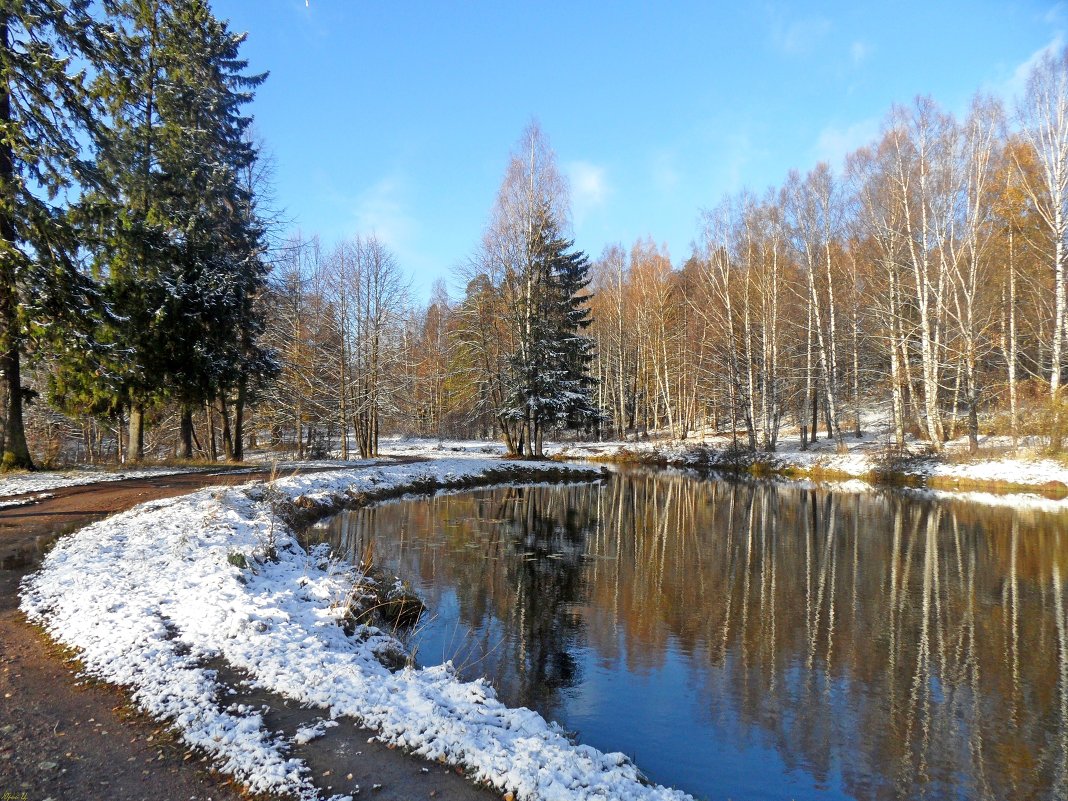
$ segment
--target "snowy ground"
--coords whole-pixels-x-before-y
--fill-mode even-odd
[[[177,725],[187,741],[213,754],[221,768],[240,777],[254,791],[289,791],[304,799],[317,797],[305,765],[288,754],[291,743],[317,735],[303,728],[287,740],[265,729],[260,711],[222,702],[214,673],[200,666],[206,659],[220,657],[252,675],[261,686],[318,709],[345,728],[357,718],[380,731],[383,740],[464,768],[468,775],[521,799],[687,799],[682,792],[645,784],[634,765],[622,754],[607,754],[571,742],[560,729],[530,710],[505,708],[485,682],[460,682],[447,666],[390,673],[374,655],[397,646],[389,636],[365,626],[349,637],[337,623],[357,579],[350,566],[331,561],[324,552],[306,553],[272,508],[336,505],[354,493],[457,486],[479,479],[530,476],[551,465],[465,456],[422,463],[303,475],[240,487],[209,489],[175,499],[152,502],[93,525],[59,542],[39,571],[24,582],[21,608],[59,641],[78,650],[87,670],[96,677],[127,686],[140,707]],[[556,464],[551,467],[580,471],[578,466]]]
[[[913,477],[922,483],[935,481],[943,488],[914,490],[935,498],[963,500],[994,506],[1007,506],[1054,512],[1068,512],[1068,498],[1051,498],[1041,492],[1052,490],[1064,491],[1068,486],[1068,467],[1056,461],[1022,450],[1014,456],[979,457],[965,461],[966,443],[948,443],[956,452],[949,461],[924,458],[894,467],[897,471]],[[824,482],[833,488],[848,491],[870,490],[872,474],[878,469],[885,442],[870,438],[856,440],[848,438],[848,454],[836,454],[833,443],[824,439],[802,452],[795,441],[783,443],[774,454],[761,454],[760,459],[781,470],[793,468],[812,474],[828,474],[835,479]],[[678,466],[707,465],[705,447],[721,451],[731,444],[722,437],[687,444],[666,442],[608,443],[564,447],[552,452],[569,459],[590,459],[609,460],[627,457],[628,453],[652,461],[659,459]],[[983,491],[982,483],[991,484],[991,491]],[[960,489],[951,488],[957,482],[965,485]]]
[[[948,461],[922,457],[896,468],[922,482],[938,479],[944,485],[960,482],[966,485],[964,489],[923,489],[929,497],[964,500],[990,505],[1008,506],[1058,512],[1068,510],[1068,498],[1055,499],[1039,494],[1039,490],[1068,489],[1068,466],[1038,454],[1038,442],[1024,441],[1014,455],[1005,455],[1012,445],[1008,437],[982,437],[979,456],[971,460],[967,455],[967,438],[947,442]],[[887,444],[885,430],[879,431],[878,419],[864,420],[868,433],[862,439],[846,438],[849,453],[837,455],[833,442],[824,437],[802,452],[796,436],[782,436],[775,454],[759,454],[759,458],[782,470],[793,468],[809,473],[825,473],[835,478],[823,482],[836,489],[853,492],[871,489],[870,476],[878,468]],[[709,466],[709,458],[732,447],[729,436],[696,436],[684,441],[656,440],[545,444],[546,456],[575,460],[658,462],[681,467]],[[393,455],[460,456],[489,453],[503,454],[505,446],[496,442],[402,438],[383,439],[382,452]],[[981,491],[981,483],[1012,485],[1012,493]],[[918,458],[923,452],[922,443],[912,442],[909,447]]]
[[[910,468],[919,477],[954,478],[973,481],[996,481],[1024,486],[1060,483],[1068,487],[1068,466],[1038,455],[1034,443],[1024,442],[1016,455],[1004,455],[1012,442],[1006,437],[987,437],[980,440],[980,455],[974,459],[966,458],[967,439],[949,441],[945,448],[953,461],[923,460]],[[698,436],[682,441],[661,439],[572,443],[546,443],[545,456],[579,460],[588,459],[610,461],[632,455],[636,460],[663,461],[679,466],[703,464],[706,459],[703,449],[726,450],[733,444],[728,436]],[[784,467],[793,466],[807,470],[820,469],[858,478],[864,477],[873,471],[886,447],[886,437],[868,432],[860,439],[846,438],[848,454],[836,454],[833,442],[824,437],[802,452],[796,437],[782,437],[774,454],[760,454]],[[503,455],[504,447],[502,443],[473,440],[447,440],[408,438],[387,438],[382,441],[382,454],[428,456],[492,454]],[[922,453],[921,443],[912,442],[910,448],[917,455]]]
[[[181,473],[198,472],[203,470],[172,468],[147,468],[132,470],[110,470],[88,467],[83,467],[71,470],[18,473],[6,474],[0,477],[0,497],[4,497],[29,493],[39,493],[61,488],[80,485],[129,479],[172,475]]]
[[[68,470],[31,472],[6,474],[0,477],[0,498],[31,493],[43,493],[51,490],[96,483],[194,473],[217,473],[225,465],[220,463],[219,467],[149,467],[122,470],[97,468],[88,466]],[[277,465],[280,471],[315,468],[332,468],[336,469],[358,467],[368,464],[368,460],[340,462],[336,460],[294,460],[274,461],[262,457],[263,466]],[[227,469],[227,473],[240,474],[262,469],[258,467]],[[0,503],[0,507],[16,505],[50,496],[39,496],[17,503]]]
[[[380,450],[384,455],[399,456],[423,456],[433,458],[460,456],[480,456],[491,455],[504,456],[506,447],[500,441],[435,439],[429,438],[387,437],[380,440]]]
[[[44,500],[54,497],[54,494],[49,492],[42,492],[34,494],[20,497],[14,500],[0,501],[0,509],[3,509],[28,505],[37,503]]]

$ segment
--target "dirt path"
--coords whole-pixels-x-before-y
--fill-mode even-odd
[[[56,538],[96,520],[150,500],[177,496],[208,485],[239,484],[269,477],[269,471],[181,474],[84,485],[50,491],[51,497],[30,505],[0,508],[0,799],[71,801],[163,799],[234,801],[246,797],[223,776],[214,773],[199,755],[192,755],[161,724],[134,710],[123,690],[78,679],[76,664],[36,628],[28,624],[18,609],[18,583],[35,567]],[[490,799],[498,796],[479,789],[444,769],[367,742],[368,732],[346,727],[351,736],[342,741],[320,742],[304,756],[315,771],[317,784],[327,793],[350,792],[357,783],[370,792],[373,784],[383,784],[372,796],[378,801],[431,798]]]

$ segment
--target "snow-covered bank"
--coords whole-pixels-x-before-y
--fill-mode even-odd
[[[36,504],[40,502],[54,497],[54,493],[44,492],[29,495],[21,496],[13,500],[0,501],[0,509],[7,509]]]
[[[1068,511],[1068,465],[1040,455],[1036,441],[1012,456],[999,453],[1010,446],[1009,438],[987,438],[982,443],[992,455],[970,458],[965,455],[966,439],[947,443],[947,459],[924,454],[921,443],[911,443],[912,457],[887,462],[885,433],[879,436],[868,435],[860,439],[847,438],[848,453],[838,455],[829,440],[822,439],[803,452],[795,441],[784,439],[774,453],[740,451],[732,446],[731,439],[721,436],[683,441],[656,440],[545,444],[546,455],[557,460],[647,464],[687,468],[750,472],[808,481],[815,479],[831,489],[855,492],[885,483],[907,485],[931,498],[968,501],[993,506],[1009,506],[1052,512]],[[402,438],[383,440],[383,451],[392,455],[436,456],[504,452],[499,442]]]
[[[220,657],[252,675],[264,688],[328,711],[331,718],[354,718],[381,731],[381,738],[430,758],[464,766],[470,777],[522,799],[685,799],[685,793],[644,783],[636,768],[621,754],[607,754],[570,742],[563,732],[530,710],[505,708],[485,682],[459,682],[447,666],[390,673],[374,655],[397,646],[389,636],[365,626],[349,637],[338,624],[357,578],[349,567],[331,561],[321,552],[306,554],[276,510],[324,509],[410,490],[459,487],[505,480],[537,479],[562,470],[578,479],[592,476],[588,467],[543,463],[512,463],[471,457],[285,478],[271,484],[209,489],[175,499],[153,502],[93,525],[61,541],[23,588],[22,609],[59,641],[78,650],[90,674],[128,687],[141,708],[176,723],[186,740],[214,755],[219,765],[258,791],[289,791],[304,799],[317,796],[305,765],[288,754],[300,731],[287,740],[266,731],[260,712],[240,706],[227,708],[213,672],[201,666],[206,659]]]
[[[957,483],[967,490],[989,484],[990,488],[1068,492],[1068,466],[1038,455],[1023,453],[1017,456],[977,457],[970,459],[955,453],[948,459],[916,453],[913,457],[887,462],[882,442],[871,439],[847,442],[849,452],[838,455],[825,440],[805,452],[789,444],[772,453],[731,450],[729,441],[718,438],[700,442],[683,443],[664,441],[584,443],[547,448],[547,452],[560,458],[609,462],[628,461],[685,466],[738,467],[757,466],[768,472],[874,480],[894,477],[911,479],[920,484],[930,483],[949,490]]]
[[[493,455],[504,456],[506,448],[502,442],[490,440],[461,440],[403,437],[388,437],[380,440],[380,450],[384,455],[399,456],[423,456],[432,458]]]

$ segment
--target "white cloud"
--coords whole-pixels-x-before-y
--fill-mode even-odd
[[[832,26],[830,20],[823,18],[808,18],[788,22],[778,19],[773,22],[772,41],[776,48],[782,53],[789,56],[799,56],[811,53],[830,31]]]
[[[821,129],[813,149],[814,161],[824,161],[836,168],[842,165],[846,156],[853,151],[872,142],[877,138],[879,130],[879,121],[875,118],[868,118],[844,127],[829,125]]]
[[[1034,66],[1047,53],[1057,54],[1064,46],[1064,37],[1059,31],[1049,43],[1034,52],[1024,61],[1015,67],[1007,77],[987,87],[989,91],[1007,100],[1013,100],[1022,96],[1026,87],[1028,78]]]
[[[406,192],[404,179],[396,175],[387,175],[360,193],[352,202],[352,215],[356,233],[363,235],[374,234],[382,242],[399,254],[409,251],[416,226],[406,207],[405,196]]]
[[[726,191],[736,192],[748,187],[748,167],[762,155],[748,129],[738,129],[725,137],[717,158],[719,175]]]
[[[576,224],[580,224],[589,213],[604,205],[610,193],[610,188],[605,167],[586,161],[579,160],[568,162],[564,168],[569,180],[573,210]]]
[[[424,228],[412,209],[410,185],[402,172],[392,172],[352,194],[336,194],[335,198],[340,207],[348,211],[343,230],[338,232],[341,237],[374,236],[393,253],[403,273],[413,277],[414,283],[421,291],[428,290],[430,280],[441,268],[440,263],[429,255],[421,241]]]
[[[679,185],[681,176],[677,164],[676,154],[669,150],[661,150],[654,154],[652,162],[651,173],[652,183],[661,193],[669,195],[673,193]]]
[[[850,57],[854,67],[865,61],[872,51],[872,46],[861,40],[855,40],[850,47]]]

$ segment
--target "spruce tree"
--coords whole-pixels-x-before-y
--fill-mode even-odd
[[[582,334],[593,322],[589,304],[592,297],[587,291],[590,281],[590,263],[585,253],[574,249],[574,242],[556,237],[549,247],[556,307],[553,312],[557,327],[553,337],[557,340],[560,354],[560,373],[558,390],[562,398],[562,405],[557,415],[557,425],[574,430],[586,429],[597,422],[601,415],[593,396],[596,382],[590,370],[595,358],[595,345],[593,339]]]
[[[109,41],[107,63],[94,83],[94,90],[109,114],[111,134],[99,147],[96,161],[109,180],[104,190],[87,196],[81,207],[97,230],[96,267],[103,279],[111,313],[97,332],[97,339],[111,344],[126,357],[114,370],[93,369],[84,363],[72,371],[99,376],[98,385],[85,395],[114,393],[113,404],[130,410],[130,457],[142,457],[144,408],[164,399],[177,402],[181,411],[182,455],[192,456],[192,409],[202,405],[235,391],[238,441],[245,398],[274,368],[269,354],[258,346],[262,314],[254,303],[265,282],[264,233],[255,206],[255,188],[247,178],[258,156],[247,133],[252,120],[241,111],[265,76],[244,74],[248,65],[238,55],[243,36],[232,34],[202,0],[110,0],[105,6],[116,33]],[[65,386],[79,384],[67,376]]]
[[[89,3],[78,0],[10,0],[0,3],[0,366],[7,395],[4,416],[2,467],[31,469],[33,464],[26,441],[22,405],[28,394],[21,381],[22,355],[34,337],[49,335],[58,341],[62,322],[78,318],[92,299],[92,285],[77,266],[78,239],[64,205],[68,195],[80,183],[92,183],[97,178],[82,154],[82,143],[97,132],[93,104],[86,89],[83,66],[96,60],[100,29],[88,13]]]
[[[98,318],[94,337],[98,352],[83,352],[61,364],[51,377],[51,398],[67,411],[117,416],[128,408],[130,424],[128,457],[134,462],[142,458],[145,407],[163,398],[161,338],[167,334],[158,315],[166,295],[165,276],[181,249],[171,234],[175,228],[161,201],[170,192],[160,168],[158,145],[166,122],[159,113],[159,97],[165,90],[166,39],[164,21],[172,13],[169,0],[108,0],[103,4],[112,33],[104,43],[100,66],[91,88],[107,117],[107,132],[96,144],[96,166],[103,180],[99,190],[84,194],[77,209],[92,234],[93,268],[101,283],[108,313]]]
[[[528,437],[527,450],[532,456],[542,456],[545,430],[550,427],[584,428],[596,420],[599,414],[592,396],[594,380],[590,374],[594,347],[592,340],[581,333],[591,324],[588,305],[589,295],[582,294],[588,284],[589,263],[585,253],[573,249],[575,244],[559,235],[559,226],[548,210],[542,210],[531,230],[529,275],[522,282],[530,287],[527,346],[516,351],[510,358],[512,378],[505,414],[511,419],[523,422],[523,429]]]
[[[161,155],[172,186],[170,215],[179,225],[182,249],[169,282],[164,314],[178,336],[169,338],[165,352],[169,390],[182,407],[182,455],[191,456],[191,413],[196,404],[209,403],[236,387],[240,400],[250,376],[255,382],[273,372],[271,356],[256,344],[263,325],[254,299],[264,286],[268,269],[264,258],[263,227],[256,213],[254,188],[240,179],[258,157],[247,133],[252,121],[242,110],[267,75],[246,75],[247,64],[238,53],[245,36],[232,33],[224,22],[217,20],[204,0],[176,0],[166,28],[173,44],[166,66],[169,91],[160,96],[161,115],[173,123],[167,127]]]

